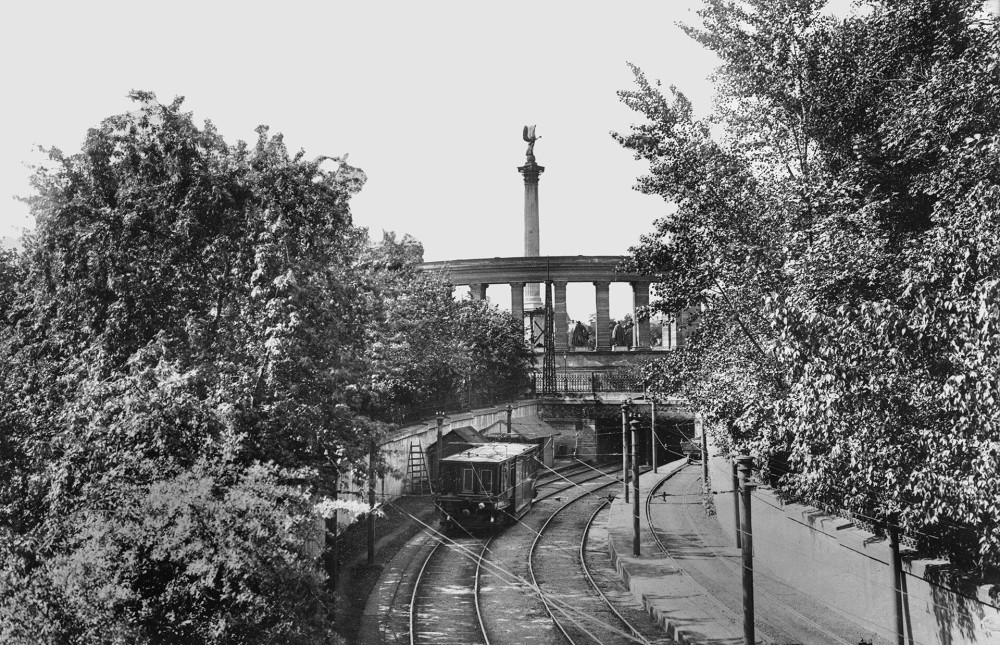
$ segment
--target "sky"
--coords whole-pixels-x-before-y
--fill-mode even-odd
[[[12,198],[29,193],[30,164],[42,161],[37,146],[55,146],[67,153],[78,152],[87,131],[106,117],[135,109],[126,96],[131,89],[154,91],[162,103],[180,95],[198,123],[210,119],[227,141],[252,140],[260,123],[282,133],[291,151],[303,149],[308,156],[349,154],[349,163],[364,170],[369,180],[352,205],[354,220],[379,240],[383,230],[414,236],[424,244],[426,261],[523,255],[523,182],[515,167],[524,163],[523,125],[537,124],[536,160],[546,168],[539,185],[541,255],[623,255],[669,206],[632,188],[646,167],[611,139],[610,131],[624,131],[639,118],[619,101],[616,91],[635,87],[627,62],[637,64],[649,77],[685,91],[701,116],[710,111],[712,91],[709,77],[718,60],[683,33],[675,23],[697,24],[697,0],[502,2],[222,2],[177,0],[167,3],[97,2],[34,2],[7,3],[0,12],[0,77],[7,98],[0,110],[6,126],[0,135],[0,237],[9,247],[31,223],[26,206]],[[593,285],[570,285],[570,316],[580,320],[593,310]],[[628,286],[613,286],[612,316],[630,309]],[[503,307],[509,306],[509,289],[497,286],[487,295]]]

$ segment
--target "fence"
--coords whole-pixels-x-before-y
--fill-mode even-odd
[[[572,372],[557,373],[555,381],[555,389],[547,392],[543,387],[541,376],[536,373],[532,374],[532,392],[541,394],[638,392],[644,391],[645,382],[641,375],[635,370],[627,369],[614,371]]]

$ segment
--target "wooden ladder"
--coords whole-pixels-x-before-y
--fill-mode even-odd
[[[429,480],[424,453],[419,443],[411,443],[407,471],[407,494],[425,494],[431,492],[431,486]]]

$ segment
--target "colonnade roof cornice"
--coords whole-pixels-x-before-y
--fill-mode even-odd
[[[627,256],[579,256],[554,256],[465,259],[423,263],[420,269],[444,272],[454,285],[483,284],[500,284],[520,282],[651,282],[657,280],[656,276],[620,272],[618,268]]]

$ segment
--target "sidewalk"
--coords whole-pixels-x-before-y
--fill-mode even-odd
[[[609,521],[609,547],[615,568],[634,595],[672,638],[683,644],[743,645],[742,574],[740,551],[728,541],[716,517],[707,515],[702,504],[700,465],[680,460],[640,476],[640,557],[633,556],[633,506],[618,496],[612,505]],[[754,588],[755,602],[755,631],[757,642],[772,645],[856,645],[866,632],[829,608],[779,582],[770,571],[755,566]],[[657,536],[652,533],[646,517],[646,498],[650,490],[659,485],[649,509]]]

